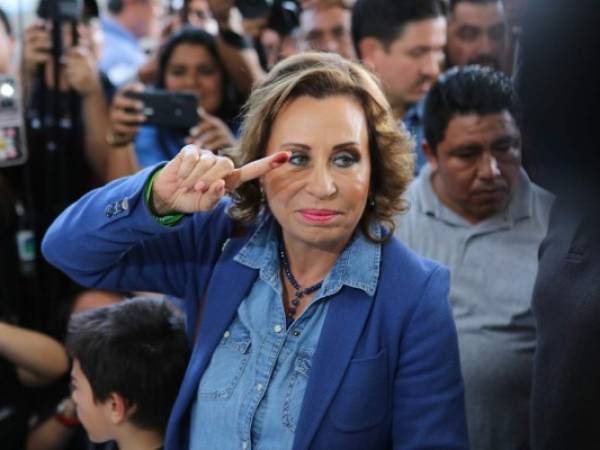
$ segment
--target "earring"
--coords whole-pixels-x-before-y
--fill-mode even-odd
[[[367,203],[370,208],[374,209],[376,205],[375,202],[374,196],[372,192],[369,192],[367,200]]]
[[[259,188],[260,194],[260,202],[261,204],[265,204],[266,203],[266,199],[264,191],[262,184],[261,184]]]

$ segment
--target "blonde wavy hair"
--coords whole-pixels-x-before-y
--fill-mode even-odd
[[[308,96],[319,99],[340,95],[348,95],[357,99],[362,106],[365,113],[368,130],[369,148],[371,165],[370,198],[359,224],[366,237],[374,242],[383,242],[391,236],[395,228],[393,217],[407,208],[402,196],[413,176],[414,157],[412,152],[413,142],[403,127],[399,127],[394,118],[389,105],[375,77],[363,67],[334,54],[307,52],[290,57],[275,65],[262,83],[255,88],[243,109],[244,117],[241,130],[240,144],[229,152],[238,167],[265,156],[267,145],[275,118],[287,103],[301,96]],[[229,211],[230,216],[246,224],[254,222],[265,207],[258,179],[242,184],[232,195],[233,203]],[[380,239],[373,235],[369,226],[374,219],[389,231]]]

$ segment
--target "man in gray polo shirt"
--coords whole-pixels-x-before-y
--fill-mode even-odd
[[[531,182],[521,167],[520,136],[516,121],[518,107],[510,80],[500,72],[475,66],[452,69],[443,75],[429,93],[425,105],[425,135],[427,142],[423,146],[428,163],[406,193],[410,208],[406,214],[398,217],[396,236],[418,253],[447,265],[451,271],[451,301],[458,331],[461,362],[466,391],[467,416],[472,450],[513,450],[529,448],[529,404],[532,360],[535,342],[535,329],[530,307],[533,286],[537,270],[537,250],[546,231],[552,196]]]

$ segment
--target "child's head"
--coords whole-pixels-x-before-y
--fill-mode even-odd
[[[116,438],[114,432],[120,424],[129,423],[137,428],[164,433],[168,418],[188,362],[189,350],[182,321],[165,302],[149,299],[130,299],[118,304],[87,311],[73,316],[69,324],[67,347],[74,360],[72,374],[73,398],[77,406],[77,413],[91,440],[96,443]]]

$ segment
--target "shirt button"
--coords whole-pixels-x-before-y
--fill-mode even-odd
[[[228,330],[224,332],[223,336],[224,338],[228,338],[230,335],[230,331]]]
[[[300,336],[301,333],[299,332],[301,331],[295,330],[294,329],[293,334],[296,337]]]
[[[273,329],[275,333],[280,333],[282,330],[283,329],[281,325],[279,324],[278,324],[274,326]]]
[[[248,449],[248,443],[247,441],[243,441],[242,444],[242,449],[244,450]]]
[[[262,383],[257,383],[255,387],[258,392],[261,392],[262,391],[264,387]]]

